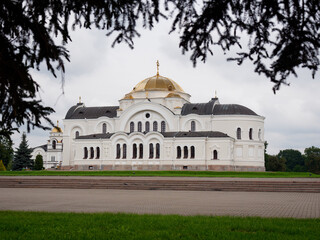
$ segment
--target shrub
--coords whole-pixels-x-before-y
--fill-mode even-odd
[[[34,166],[34,170],[43,170],[43,159],[42,155],[38,154],[36,157]]]
[[[0,171],[6,171],[6,169],[4,165],[2,160],[0,160]]]

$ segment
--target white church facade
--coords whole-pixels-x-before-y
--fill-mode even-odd
[[[119,106],[87,107],[81,102],[71,107],[63,120],[64,130],[58,134],[52,131],[47,147],[47,155],[55,142],[57,151],[57,143],[61,145],[60,150],[61,158],[57,157],[57,164],[63,169],[88,170],[184,170],[249,171],[264,171],[264,118],[248,108],[237,104],[221,104],[216,96],[206,103],[191,103],[189,94],[185,92],[176,82],[166,77],[161,76],[158,70],[155,76],[145,79],[137,84],[130,93],[126,94],[119,102]],[[38,148],[34,148],[35,155]],[[51,160],[50,155],[46,159]]]

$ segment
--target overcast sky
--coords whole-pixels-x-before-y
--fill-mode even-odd
[[[50,116],[52,120],[62,122],[69,108],[78,102],[80,95],[86,106],[99,106],[118,105],[118,101],[140,81],[156,74],[156,60],[160,61],[160,74],[177,82],[185,91],[191,95],[191,102],[197,103],[210,101],[216,90],[221,104],[241,104],[251,109],[258,114],[265,117],[265,140],[269,143],[267,151],[270,154],[276,154],[283,149],[297,149],[303,152],[306,147],[315,146],[320,147],[320,74],[316,74],[316,79],[312,79],[310,71],[298,71],[298,78],[293,77],[289,79],[290,87],[284,86],[274,95],[272,90],[273,84],[264,77],[254,73],[251,61],[239,66],[234,62],[226,62],[227,57],[234,57],[236,49],[224,55],[218,47],[213,48],[214,56],[208,56],[206,63],[199,62],[194,69],[188,55],[182,55],[179,47],[179,38],[177,34],[168,34],[170,27],[169,23],[163,21],[151,31],[141,30],[141,37],[136,39],[133,51],[124,43],[111,48],[113,37],[106,37],[105,32],[96,30],[77,30],[71,33],[72,42],[67,45],[71,56],[71,62],[66,64],[65,84],[62,91],[61,78],[54,78],[45,69],[32,72],[33,77],[41,86],[40,96],[46,106],[54,108],[56,112]],[[30,148],[44,144],[48,141],[49,131],[33,130],[27,136]],[[21,134],[15,134],[13,138],[16,148],[20,142]]]

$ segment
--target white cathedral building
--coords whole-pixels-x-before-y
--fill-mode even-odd
[[[156,75],[145,79],[139,83],[119,101],[119,106],[86,107],[81,101],[69,109],[63,121],[64,131],[57,125],[50,134],[50,138],[47,144],[34,149],[33,158],[38,154],[43,155],[45,168],[56,167],[67,170],[184,170],[249,171],[264,171],[264,118],[248,108],[237,104],[221,104],[216,96],[206,103],[191,103],[189,94],[185,92],[175,81],[159,75],[159,69]]]

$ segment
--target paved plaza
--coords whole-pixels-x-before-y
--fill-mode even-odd
[[[208,191],[178,191],[156,190],[123,190],[101,189],[69,189],[27,188],[2,188],[0,196],[0,210],[48,211],[53,212],[119,212],[145,214],[169,214],[192,215],[213,215],[246,216],[275,217],[306,218],[320,218],[320,193],[301,193],[271,192],[230,192]]]

